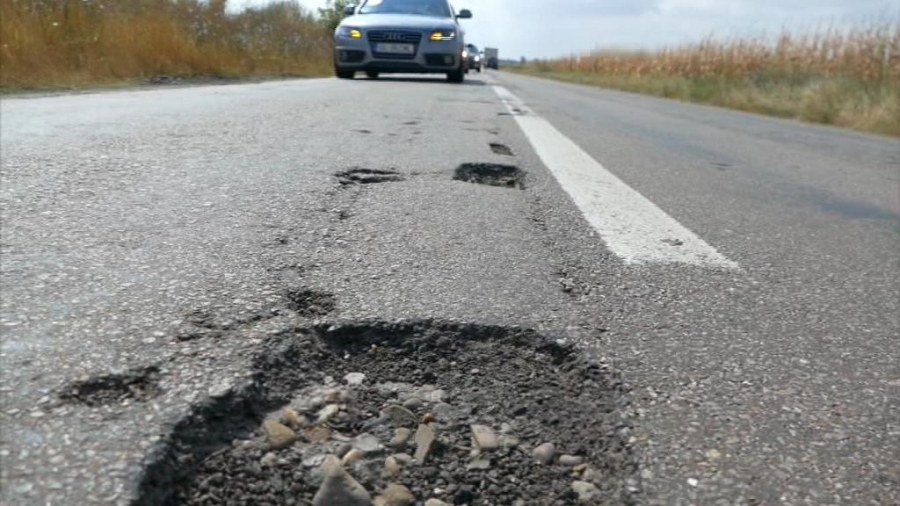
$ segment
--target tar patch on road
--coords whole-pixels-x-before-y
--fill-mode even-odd
[[[315,317],[327,315],[335,309],[335,298],[332,294],[305,289],[299,290],[289,290],[285,295],[288,302],[288,308],[302,316],[311,317]]]
[[[65,402],[80,404],[92,407],[121,404],[128,400],[140,402],[148,400],[157,396],[162,392],[159,385],[160,371],[155,365],[142,368],[129,370],[123,373],[105,375],[74,382],[63,390],[58,397]]]
[[[628,398],[617,375],[604,365],[590,361],[573,346],[561,345],[528,329],[429,321],[329,323],[301,328],[271,339],[254,361],[252,380],[196,406],[153,455],[141,481],[137,504],[213,505],[224,499],[243,504],[311,504],[315,494],[324,494],[316,504],[335,504],[342,490],[325,491],[324,460],[344,458],[344,471],[374,498],[392,483],[403,483],[418,505],[433,497],[451,504],[493,504],[576,505],[586,500],[593,504],[630,504],[637,461],[627,442],[630,433],[622,417]],[[339,489],[348,482],[343,478],[329,482]]]
[[[389,170],[385,170],[361,168],[354,168],[335,174],[342,186],[361,184],[368,184],[403,181],[404,177],[397,172]]]
[[[459,166],[456,170],[453,179],[455,180],[478,184],[508,188],[524,189],[524,181],[525,173],[515,166],[502,164],[480,163],[467,163]]]
[[[492,152],[499,155],[510,156],[514,156],[513,150],[504,144],[498,143],[490,143],[489,145]]]

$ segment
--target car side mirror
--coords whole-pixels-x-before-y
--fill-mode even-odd
[[[472,17],[472,13],[470,10],[466,9],[462,9],[457,16],[458,19],[471,19]]]
[[[346,16],[350,16],[354,15],[356,10],[356,6],[354,5],[347,5],[344,9],[344,13]]]

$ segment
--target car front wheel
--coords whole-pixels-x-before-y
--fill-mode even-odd
[[[464,83],[465,74],[464,67],[460,66],[457,70],[447,73],[447,81],[454,83]]]
[[[347,70],[343,70],[338,67],[335,67],[335,72],[336,76],[340,79],[353,79],[355,74],[354,71]]]

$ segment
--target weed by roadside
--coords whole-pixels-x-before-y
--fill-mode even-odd
[[[331,39],[315,18],[295,1],[276,2],[238,13],[228,13],[225,0],[65,0],[49,2],[38,0],[1,0],[0,9],[0,90],[9,90],[90,85],[145,79],[160,75],[230,78],[248,76],[320,75],[331,73]]]
[[[567,81],[726,107],[885,134],[900,136],[900,19],[843,31],[831,30],[805,35],[782,34],[773,42],[761,37],[748,39],[714,40],[651,52],[597,51],[579,56],[533,61],[518,71],[525,73]]]

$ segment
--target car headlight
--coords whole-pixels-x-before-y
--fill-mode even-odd
[[[338,29],[338,35],[344,37],[356,39],[359,39],[363,36],[360,30],[356,28],[344,26],[340,26]]]
[[[474,58],[475,62],[479,62],[481,58],[479,58],[481,57],[476,55]]]
[[[443,30],[441,31],[433,31],[430,36],[430,41],[449,41],[455,39],[456,34],[455,31],[449,30]]]
[[[463,58],[467,58],[468,54],[467,50],[463,50],[462,55]]]

